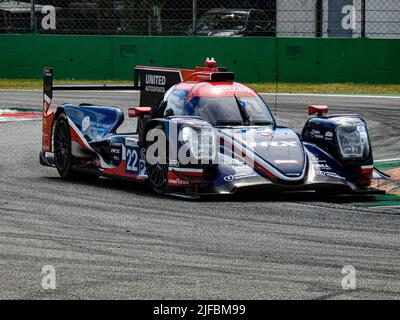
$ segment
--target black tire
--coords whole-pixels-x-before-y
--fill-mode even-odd
[[[98,176],[89,174],[81,173],[73,170],[74,159],[72,155],[71,146],[71,137],[68,120],[66,115],[63,112],[58,118],[56,124],[54,132],[54,154],[55,164],[58,172],[61,178],[68,180],[81,179],[79,180],[93,181],[97,180]]]
[[[165,150],[166,154],[166,164],[159,163],[153,164],[149,164],[146,159],[146,166],[148,177],[148,183],[152,190],[157,194],[164,195],[166,192],[168,184],[168,142]],[[147,150],[151,143],[146,141],[146,157],[147,155]],[[163,128],[160,124],[153,129],[158,129],[162,130]]]
[[[56,124],[54,134],[54,156],[56,168],[60,175],[64,179],[70,179],[76,177],[76,173],[72,171],[72,161],[73,163],[71,148],[71,138],[68,121],[66,116],[63,112],[58,118]]]

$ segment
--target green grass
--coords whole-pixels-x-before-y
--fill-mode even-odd
[[[379,195],[371,197],[369,197],[369,199],[362,202],[358,202],[352,203],[355,205],[361,207],[370,208],[374,207],[391,206],[400,206],[400,196],[389,194],[385,194],[387,195]]]
[[[296,83],[280,83],[277,85],[274,83],[253,83],[255,84],[247,84],[258,92],[267,92],[290,93],[305,93],[328,94],[400,94],[400,84],[396,85],[379,84],[367,84],[345,83],[324,83],[320,84],[310,83],[304,83],[300,84]]]
[[[248,85],[259,92],[284,93],[297,93],[340,94],[400,94],[400,84],[386,85],[388,84],[366,84],[344,83],[331,83],[319,84],[305,83],[301,84],[297,83],[279,83],[276,87],[276,83],[253,83]],[[0,79],[0,89],[42,89],[42,80],[23,79],[19,80],[11,79]],[[112,84],[119,83],[133,83],[129,81],[91,80],[56,80],[54,84],[101,84],[108,83]]]
[[[375,167],[382,171],[385,171],[393,169],[400,168],[400,161],[398,160],[394,160],[396,161],[378,162],[376,162],[374,163]]]

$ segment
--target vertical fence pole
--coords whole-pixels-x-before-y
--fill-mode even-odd
[[[361,0],[361,36],[362,38],[366,38],[366,2],[365,0]]]
[[[36,32],[36,28],[35,13],[35,0],[31,0],[31,8],[30,25],[30,29],[31,33],[35,33]]]
[[[193,0],[192,3],[192,28],[194,36],[196,33],[197,35],[197,0]]]
[[[316,3],[316,37],[322,37],[323,31],[322,33],[323,25],[323,7],[322,0],[317,0]]]

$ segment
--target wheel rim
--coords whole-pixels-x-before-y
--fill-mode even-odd
[[[168,166],[166,165],[156,164],[154,165],[148,166],[148,174],[151,182],[153,186],[157,188],[161,188],[167,183],[168,173]]]
[[[54,150],[56,166],[61,171],[65,171],[67,168],[70,155],[70,145],[69,134],[67,126],[65,122],[60,122],[55,133],[54,142],[55,150]]]

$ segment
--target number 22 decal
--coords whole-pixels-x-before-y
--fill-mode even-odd
[[[128,148],[126,152],[126,169],[127,171],[136,172],[138,171],[137,163],[138,158],[138,154],[136,150]]]
[[[138,149],[128,148],[126,150],[126,172],[134,174],[144,174],[144,171],[143,173],[145,167],[145,163],[143,159],[139,159],[138,153]]]

